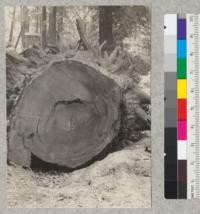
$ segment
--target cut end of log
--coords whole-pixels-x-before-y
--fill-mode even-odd
[[[30,157],[31,153],[46,162],[68,167],[75,168],[86,163],[101,152],[116,136],[119,131],[120,115],[121,91],[117,84],[111,79],[105,76],[93,68],[80,62],[67,60],[54,63],[39,76],[34,79],[30,84],[26,86],[16,108],[16,114],[12,121],[8,150],[8,156],[9,160],[22,165],[30,165]]]

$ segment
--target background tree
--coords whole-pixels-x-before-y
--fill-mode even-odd
[[[53,46],[56,46],[57,29],[56,27],[57,25],[57,16],[56,18],[57,12],[57,7],[53,6],[55,7],[53,7],[50,9],[49,20],[49,32],[48,32],[49,34],[48,43]]]
[[[43,49],[47,46],[47,19],[46,8],[44,5],[42,8],[42,14],[41,29],[41,41]]]
[[[129,7],[125,6],[112,6],[114,7],[102,6],[98,7],[84,6],[49,7],[47,8],[43,7],[43,12],[41,7],[28,6],[21,9],[21,16],[20,13],[20,7],[16,7],[15,22],[15,28],[13,34],[13,40],[17,41],[19,37],[19,44],[17,47],[17,51],[22,51],[20,43],[24,44],[24,37],[25,31],[23,28],[21,33],[22,37],[18,36],[23,22],[22,16],[25,18],[26,9],[28,9],[28,17],[30,17],[30,38],[32,33],[41,33],[42,47],[46,47],[48,43],[53,46],[59,45],[58,37],[61,36],[63,41],[61,45],[65,47],[58,50],[63,50],[67,48],[74,49],[77,45],[78,40],[80,39],[76,24],[77,19],[82,20],[86,37],[92,46],[96,48],[106,40],[108,44],[104,46],[103,51],[106,50],[109,52],[115,47],[121,45],[122,51],[127,51],[131,58],[138,57],[143,60],[148,64],[147,69],[139,68],[133,68],[136,70],[150,70],[150,48],[151,44],[150,31],[150,11],[147,7],[139,6],[133,6]],[[13,16],[13,7],[11,7],[8,12],[9,18],[8,20],[9,24],[9,28],[5,30],[7,38],[9,38],[11,30],[11,23]],[[27,25],[26,29],[28,30],[28,18],[26,18]],[[133,66],[141,65],[143,63],[137,63]]]
[[[21,6],[21,34],[22,48],[26,47],[25,46],[25,33],[29,31],[29,21],[28,14],[28,10],[26,6]]]
[[[135,6],[129,7],[123,6],[119,6],[117,7],[113,7],[113,38],[115,42],[124,46],[124,49],[128,50],[132,56],[140,56],[140,58],[144,59],[149,65],[147,69],[148,71],[150,68],[150,58],[151,52],[150,54],[151,46],[151,32],[150,34],[151,26],[151,21],[150,17],[151,17],[150,11],[148,7],[140,6]]]
[[[64,22],[63,24],[64,11],[64,7],[62,6],[61,6],[57,8],[58,12],[58,21],[57,19],[58,27],[58,31],[59,33],[63,32],[63,26]]]
[[[99,9],[99,44],[101,44],[105,41],[107,42],[104,49],[102,50],[112,51],[114,46],[113,41],[113,17],[112,11],[113,13],[113,7],[107,6],[100,6]]]
[[[9,43],[11,46],[13,38],[13,34],[15,23],[15,17],[16,11],[16,7],[13,8],[13,13],[12,17],[11,26],[9,38]]]
[[[39,33],[40,29],[40,8],[38,7],[36,7],[36,16],[35,14],[36,18],[36,25],[35,32],[38,33]]]

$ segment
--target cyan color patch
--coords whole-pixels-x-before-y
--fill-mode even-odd
[[[186,56],[186,40],[177,40],[177,57],[180,58],[186,58],[187,54]]]

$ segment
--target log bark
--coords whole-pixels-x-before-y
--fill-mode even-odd
[[[98,154],[117,136],[120,126],[120,105],[122,97],[120,88],[113,80],[107,77],[97,70],[80,62],[66,60],[64,61],[54,62],[30,83],[25,87],[17,105],[15,117],[12,119],[11,130],[9,137],[8,156],[9,160],[25,166],[30,166],[31,162],[31,153],[44,161],[72,168],[78,167],[86,163]]]

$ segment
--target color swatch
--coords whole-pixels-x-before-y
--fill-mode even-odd
[[[165,136],[164,134],[165,142],[165,198],[177,198],[177,122],[176,118],[177,112],[177,14],[166,14],[164,18],[164,66],[165,88],[165,119],[164,117],[165,125]],[[185,86],[182,83],[180,86],[181,87]]]
[[[182,117],[182,115],[186,115],[187,113],[187,68],[186,64],[187,60],[187,53],[186,26],[186,19],[184,18],[178,18],[177,23],[177,104],[178,102],[177,109],[177,145],[178,143],[177,154],[178,158],[177,159],[177,198],[178,198],[182,199],[187,198],[187,156],[185,151],[187,150],[187,117]],[[181,111],[181,115],[179,114]]]
[[[165,197],[169,199],[185,199],[200,198],[200,14],[187,14],[186,16],[182,16],[175,14],[167,14],[164,18],[164,64],[165,86],[165,152]]]

